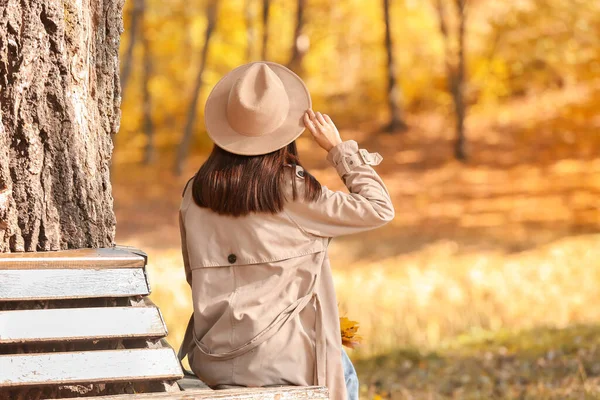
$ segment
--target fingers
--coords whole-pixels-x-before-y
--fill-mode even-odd
[[[319,127],[320,125],[316,115],[312,109],[309,109],[307,112],[311,122],[312,122],[315,127]]]
[[[317,111],[316,113],[310,109],[304,113],[304,123],[311,133],[317,144],[326,151],[333,149],[334,143],[341,142],[337,130],[330,117]]]
[[[334,125],[331,119],[328,115],[317,112],[315,113],[312,109],[308,109],[304,115],[305,123],[307,126],[309,121],[315,128],[322,130],[326,128],[330,125]]]
[[[310,114],[309,112],[308,112],[304,114],[304,121],[305,125],[313,134],[317,133],[317,128],[311,119]],[[308,110],[311,111],[313,110]]]
[[[316,113],[316,118],[320,125],[324,126],[323,127],[328,125],[327,121],[324,119],[323,115],[319,112]]]
[[[313,110],[308,110],[305,114],[304,116],[305,124],[314,135],[322,133],[324,126],[318,119],[317,114],[314,113]]]

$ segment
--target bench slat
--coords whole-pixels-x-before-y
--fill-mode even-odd
[[[329,399],[328,390],[326,387],[281,387],[277,388],[253,388],[235,389],[219,390],[215,391],[211,390],[197,390],[185,391],[178,393],[154,393],[130,395],[114,395],[101,397],[102,400],[198,400],[284,400],[325,400]]]
[[[123,246],[117,246],[112,248],[80,249],[55,251],[41,252],[32,252],[0,253],[0,270],[9,269],[23,269],[74,268],[78,269],[85,268],[121,268],[144,267],[146,260],[145,254],[140,250]]]
[[[31,270],[27,269],[17,270],[0,270],[0,300],[32,300],[107,297],[125,297],[137,295],[146,295],[150,292],[143,268],[121,268],[117,269],[53,269]]]
[[[154,307],[92,307],[84,308],[45,309],[27,310],[0,311],[0,344],[54,341],[89,340],[115,338],[132,338],[136,337],[153,338],[159,338],[167,335],[166,327],[158,309]]]
[[[175,380],[182,377],[182,372],[176,356],[173,350],[169,348],[139,349],[49,353],[22,354],[16,355],[0,355],[0,388],[21,386],[105,382],[148,380]]]

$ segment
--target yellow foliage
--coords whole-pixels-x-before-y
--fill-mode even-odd
[[[472,107],[496,105],[512,98],[595,79],[600,70],[600,1],[524,0],[516,2],[470,2],[468,8],[466,42],[467,99]],[[310,42],[302,63],[302,76],[310,88],[315,108],[326,109],[342,127],[365,121],[384,122],[388,117],[386,55],[384,41],[383,9],[380,1],[362,0],[335,1],[331,0],[312,0],[306,3],[304,33]],[[206,25],[205,1],[172,0],[168,2],[148,0],[143,32],[151,46],[152,70],[150,85],[155,142],[161,153],[168,152],[180,141],[203,48]],[[451,111],[444,66],[444,41],[441,34],[433,1],[404,0],[391,2],[391,28],[396,59],[396,72],[404,106],[410,112],[432,111],[447,113]],[[203,105],[209,90],[224,73],[242,63],[260,58],[262,47],[262,3],[239,0],[219,0],[217,23],[210,45],[198,106],[194,147],[204,151],[211,146],[203,128]],[[142,51],[138,34],[132,64],[132,70],[122,106],[123,114],[120,134],[116,138],[118,147],[127,147],[128,151],[143,151],[146,139],[142,132]],[[293,44],[296,6],[296,1],[271,0],[267,59],[285,64],[289,61]],[[122,42],[122,57],[132,34],[130,12],[134,2],[127,1],[125,12],[125,31]]]
[[[350,320],[346,317],[340,317],[340,325],[342,341],[342,344],[350,348],[354,348],[360,344],[363,338],[357,334],[359,327],[359,322]]]

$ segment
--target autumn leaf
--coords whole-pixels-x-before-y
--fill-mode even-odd
[[[350,320],[346,317],[340,317],[340,327],[342,340],[342,344],[347,347],[355,349],[361,342],[363,338],[359,335],[356,334],[359,328],[359,322]]]

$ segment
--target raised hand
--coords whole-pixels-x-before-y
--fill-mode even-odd
[[[332,120],[327,114],[316,113],[309,109],[304,116],[304,121],[305,125],[311,133],[319,146],[327,151],[329,151],[338,144],[342,142],[339,132]]]

